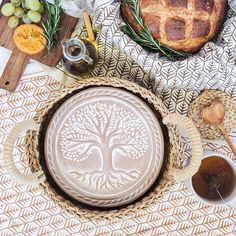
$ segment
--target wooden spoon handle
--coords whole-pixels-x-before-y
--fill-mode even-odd
[[[232,141],[229,137],[228,134],[223,125],[218,125],[218,127],[222,133],[229,146],[236,157],[236,149]]]
[[[86,29],[88,34],[88,37],[91,42],[95,41],[95,38],[93,30],[92,25],[90,18],[90,17],[87,11],[84,11],[83,13],[83,17],[85,24]]]

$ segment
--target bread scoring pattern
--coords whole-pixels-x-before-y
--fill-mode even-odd
[[[142,18],[145,24],[151,31],[155,39],[175,50],[192,53],[198,51],[206,42],[210,40],[216,35],[224,19],[227,6],[226,0],[140,0],[140,9]],[[137,24],[132,16],[130,9],[126,6],[122,8],[123,15],[135,30],[139,30]]]

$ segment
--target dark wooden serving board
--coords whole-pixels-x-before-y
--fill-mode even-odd
[[[23,73],[26,66],[30,58],[27,54],[20,52],[16,47],[14,43],[12,37],[15,30],[10,28],[7,25],[8,17],[3,16],[0,12],[0,46],[11,50],[12,52],[11,56],[6,66],[0,79],[0,88],[4,89],[10,92],[14,91],[20,78]],[[62,13],[61,19],[61,23],[60,27],[61,29],[58,34],[58,43],[56,47],[52,51],[49,56],[46,50],[39,55],[31,57],[41,63],[42,63],[51,67],[55,67],[60,60],[62,56],[61,40],[64,39],[69,38],[74,29],[77,22],[77,18],[72,17]],[[5,3],[9,0],[3,0],[2,5],[1,3],[0,8]]]

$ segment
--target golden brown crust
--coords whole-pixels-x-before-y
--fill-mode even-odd
[[[160,20],[161,20],[159,16],[153,16],[153,15],[148,13],[144,13],[142,16],[143,21],[144,21],[146,26],[149,28],[152,33],[154,38],[160,38]]]
[[[129,7],[127,6],[129,5],[122,5],[121,8],[124,18],[129,22],[132,27],[136,32],[140,32],[141,29],[137,23],[136,25],[135,18],[132,13]]]
[[[193,53],[197,51],[208,41],[215,37],[225,17],[227,6],[227,0],[140,0],[140,8],[142,17],[144,22],[150,29],[155,39],[168,46],[173,49],[183,52]],[[138,28],[132,13],[128,10],[129,6],[123,6],[122,11],[123,15],[129,22],[136,31]]]

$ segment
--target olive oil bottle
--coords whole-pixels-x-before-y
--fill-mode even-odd
[[[74,76],[85,76],[91,73],[94,69],[98,61],[98,46],[96,42],[96,41],[91,42],[89,39],[85,38],[77,39],[79,38],[70,38],[72,39],[62,41],[63,55],[62,63],[66,71],[70,74]]]

